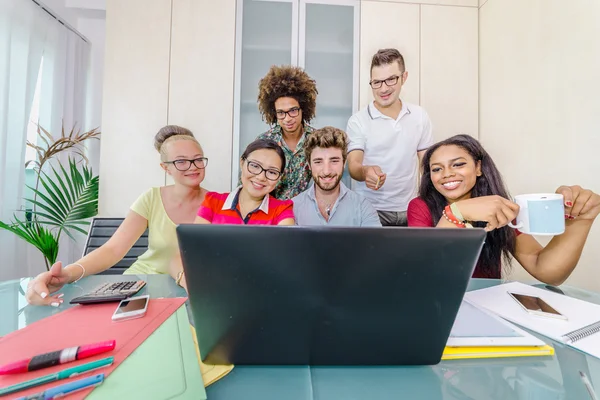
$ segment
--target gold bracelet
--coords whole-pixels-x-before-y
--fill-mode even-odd
[[[184,271],[182,270],[177,274],[175,282],[178,286],[181,286],[180,282],[183,277]]]

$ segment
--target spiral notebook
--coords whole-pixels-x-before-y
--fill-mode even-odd
[[[539,333],[556,341],[564,343],[572,347],[600,359],[600,305],[591,303],[517,282],[505,284],[465,293],[465,300],[489,310],[505,319],[523,327]],[[539,297],[562,314],[567,317],[567,320],[537,316],[526,311],[508,294],[509,292]]]

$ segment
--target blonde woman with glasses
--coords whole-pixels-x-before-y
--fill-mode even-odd
[[[75,262],[63,268],[61,262],[55,263],[49,271],[40,274],[29,283],[26,297],[30,304],[60,306],[63,301],[60,295],[52,295],[64,285],[77,281],[86,276],[99,273],[110,268],[123,258],[145,231],[149,230],[148,238],[149,242],[148,248],[124,274],[169,274],[169,263],[178,251],[178,246],[175,229],[178,224],[194,222],[197,212],[208,191],[200,186],[205,176],[205,169],[208,163],[201,146],[190,130],[174,125],[162,127],[155,137],[155,148],[160,153],[162,170],[173,178],[174,185],[150,188],[133,203],[128,214],[113,236],[104,245]],[[175,274],[170,274],[176,279],[182,279]]]

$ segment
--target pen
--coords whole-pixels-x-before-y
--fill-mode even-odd
[[[113,350],[116,343],[114,339],[109,341],[73,347],[44,354],[35,356],[30,359],[26,359],[11,363],[0,367],[0,375],[21,373],[40,369],[90,357]]]
[[[376,189],[378,189],[380,184],[380,176],[378,176],[376,184]]]
[[[586,374],[581,371],[579,371],[579,372],[581,379],[586,387],[587,390],[591,399],[594,400],[598,400],[598,397],[597,397],[593,388]]]
[[[63,370],[56,373],[47,375],[31,380],[10,386],[4,388],[0,388],[0,396],[16,392],[55,381],[74,377],[80,374],[86,373],[96,369],[108,366],[112,364],[114,360],[114,356],[102,359]]]
[[[96,375],[60,385],[50,388],[44,391],[32,395],[19,398],[16,400],[50,400],[68,395],[74,392],[96,386],[102,383],[104,379],[104,373]]]

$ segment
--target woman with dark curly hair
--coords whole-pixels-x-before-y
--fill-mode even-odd
[[[279,183],[272,194],[278,199],[283,200],[290,199],[308,188],[311,178],[310,169],[304,153],[304,145],[308,137],[314,129],[308,125],[315,115],[317,90],[315,81],[300,68],[292,66],[272,66],[266,76],[260,80],[258,100],[259,110],[263,118],[273,128],[258,136],[258,139],[271,139],[278,143],[284,151],[286,159],[286,168]]]

